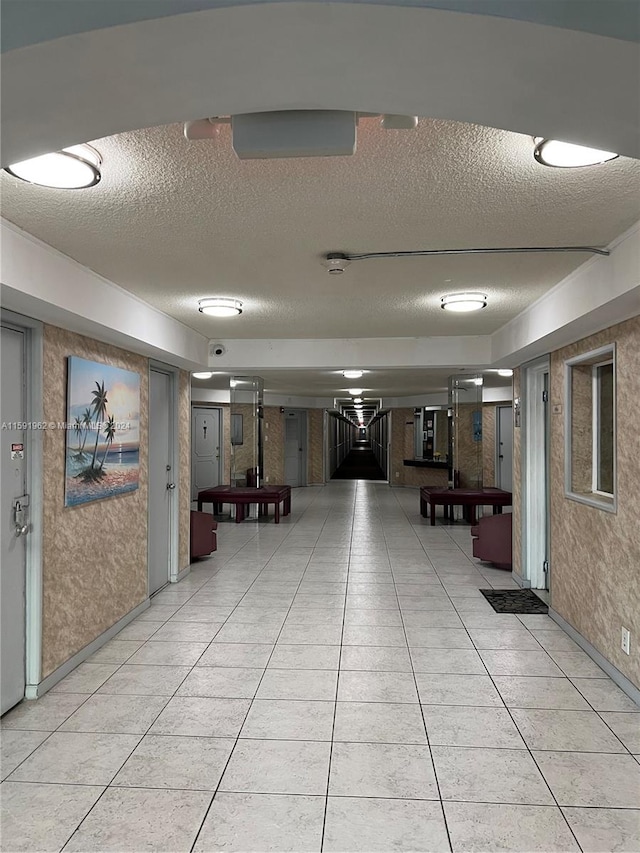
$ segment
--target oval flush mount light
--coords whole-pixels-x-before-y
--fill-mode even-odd
[[[462,293],[449,294],[441,297],[441,307],[446,310],[457,312],[469,312],[479,310],[483,308],[487,305],[487,295],[479,292],[466,292]]]
[[[545,166],[561,168],[575,168],[602,164],[618,157],[616,153],[577,145],[540,137],[534,137],[535,148],[534,155],[535,160]]]
[[[356,379],[361,378],[363,374],[363,370],[344,370],[342,373],[345,378],[352,379]]]
[[[497,371],[499,376],[504,377],[510,377],[514,374],[512,369],[500,369]]]
[[[196,372],[192,373],[192,377],[196,379],[207,380],[213,376],[213,372],[202,371],[204,372]]]
[[[353,388],[348,390],[348,393],[353,397],[357,397],[361,395],[363,390],[364,389],[357,388]]]
[[[199,311],[207,315],[219,317],[228,317],[238,315],[242,313],[242,307],[243,303],[238,299],[230,297],[212,297],[199,300]]]
[[[6,167],[5,171],[23,181],[45,187],[60,189],[82,189],[94,186],[101,180],[100,166],[102,161],[99,153],[89,145],[83,144],[66,148],[60,151],[29,159]]]

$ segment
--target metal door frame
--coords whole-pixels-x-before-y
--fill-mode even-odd
[[[151,371],[168,375],[170,384],[170,399],[171,411],[169,421],[169,428],[171,452],[170,456],[177,496],[170,504],[169,525],[169,565],[168,582],[173,583],[178,582],[180,573],[179,564],[179,535],[180,479],[181,474],[180,465],[179,442],[179,401],[178,397],[180,372],[178,368],[150,359],[148,373],[150,390],[150,377]],[[149,533],[151,525],[147,524],[147,595],[148,587]],[[147,518],[149,517],[150,501],[150,495],[147,495]],[[149,417],[151,417],[150,398],[149,392]],[[149,438],[147,435],[147,447],[150,448]]]
[[[545,374],[550,375],[550,356],[545,356],[523,366],[521,375],[522,419],[521,454],[522,490],[522,545],[521,558],[522,579],[526,587],[542,589],[549,585],[551,556],[550,545],[550,403],[543,401],[544,381]],[[539,534],[541,510],[544,514],[546,528],[544,542]],[[546,561],[546,573],[543,565]]]
[[[26,538],[25,574],[25,699],[35,699],[38,695],[38,686],[41,680],[42,618],[43,583],[42,571],[43,509],[43,429],[26,430],[25,447],[27,454],[26,477],[28,494],[30,495],[29,518],[31,529]],[[23,333],[25,337],[25,356],[24,371],[27,382],[27,393],[25,398],[26,422],[44,424],[43,399],[43,325],[40,321],[3,309],[0,314],[2,325]]]
[[[219,445],[218,472],[218,481],[221,485],[225,479],[224,455],[225,451],[224,430],[224,407],[218,405],[194,402],[190,399],[189,420],[190,452],[190,486],[189,491],[190,503],[193,503],[192,495],[193,483],[193,413],[195,409],[202,409],[210,411],[217,411],[218,415]]]

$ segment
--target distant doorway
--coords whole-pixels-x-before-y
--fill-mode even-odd
[[[498,406],[496,422],[496,444],[497,450],[496,483],[499,488],[508,491],[512,491],[513,453],[513,406]]]
[[[220,442],[221,428],[220,430],[221,410],[217,408],[199,407],[193,406],[192,411],[192,425],[191,496],[192,500],[196,500],[199,491],[219,485],[221,481],[221,466],[222,456]]]
[[[307,414],[305,410],[291,409],[285,409],[284,416],[284,484],[295,487],[307,485]]]

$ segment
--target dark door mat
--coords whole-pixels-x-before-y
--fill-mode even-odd
[[[548,607],[531,589],[511,590],[489,589],[480,589],[480,591],[492,606],[495,611],[501,613],[524,614],[548,614]]]

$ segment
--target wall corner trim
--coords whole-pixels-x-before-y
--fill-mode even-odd
[[[146,599],[115,623],[46,677],[39,684],[27,684],[25,691],[25,699],[30,700],[40,698],[80,664],[85,661],[123,628],[143,612],[150,607],[150,598]]]
[[[634,684],[610,662],[569,623],[549,606],[548,614],[586,653],[614,682],[617,686],[637,704],[640,705],[640,688]]]

